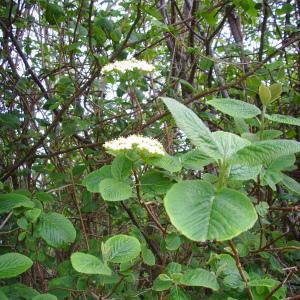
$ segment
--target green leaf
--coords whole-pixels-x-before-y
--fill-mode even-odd
[[[46,293],[48,294],[42,294],[38,295],[31,299],[34,300],[55,300],[59,299],[54,295],[50,294]]]
[[[224,113],[235,118],[239,118],[246,119],[254,117],[260,114],[261,112],[259,108],[258,108],[254,105],[240,100],[224,98],[217,98],[219,99],[215,99],[208,101],[208,105],[209,104],[215,108],[223,113]]]
[[[4,194],[0,195],[0,214],[7,213],[11,211],[15,208],[22,207],[28,208],[32,208],[35,206],[33,202],[27,197],[23,195],[15,193],[10,193],[8,194]]]
[[[300,195],[300,183],[297,182],[297,181],[290,177],[284,174],[283,175],[282,182],[286,188],[299,195]]]
[[[71,263],[74,269],[78,272],[86,274],[94,274],[111,275],[112,273],[110,269],[97,257],[89,254],[78,252],[71,254]]]
[[[251,228],[254,224],[257,218],[255,210],[249,199],[243,194],[234,190],[224,188],[218,191],[216,191],[213,185],[204,181],[194,180],[192,181],[184,181],[173,185],[166,195],[164,202],[165,207],[172,224],[184,235],[192,240],[199,241],[214,240],[221,241],[230,239]]]
[[[216,276],[212,273],[206,270],[201,268],[196,268],[198,269],[191,269],[186,271],[183,275],[180,280],[180,283],[187,286],[199,286],[209,288],[216,291],[220,288],[219,287]]]
[[[280,182],[282,180],[283,176],[282,172],[270,170],[266,170],[262,178],[262,185],[268,185],[273,189],[271,190],[276,191],[276,184]]]
[[[238,151],[246,146],[251,144],[249,141],[240,137],[239,136],[229,132],[219,131],[215,131],[217,132],[213,132],[213,136],[218,144],[219,146],[220,152],[222,156],[222,160],[223,162],[227,161],[230,157]]]
[[[161,291],[168,290],[173,284],[173,283],[172,279],[165,274],[161,274],[154,280],[152,289],[155,291]]]
[[[10,298],[8,299],[23,299],[32,300],[35,296],[40,294],[38,291],[32,288],[20,283],[13,283],[15,284],[11,284],[8,286],[4,286],[0,289]],[[1,298],[2,294],[0,297],[1,300],[5,300],[5,298],[3,299]]]
[[[175,120],[177,125],[187,136],[192,142],[196,146],[206,154],[215,159],[219,158],[220,155],[218,146],[212,134],[209,129],[198,117],[195,113],[184,105],[173,99],[164,97],[162,99],[168,108]]]
[[[243,132],[242,137],[250,141],[251,142],[257,142],[263,140],[270,140],[275,139],[281,136],[282,135],[282,131],[278,130],[264,130],[262,136],[261,136],[260,132],[254,133],[256,134],[250,133],[244,133]]]
[[[171,251],[174,251],[178,249],[181,245],[181,240],[179,236],[174,232],[169,234],[168,234],[165,240],[166,244],[166,248]]]
[[[61,248],[70,244],[74,242],[76,237],[76,231],[73,225],[64,215],[53,212],[41,215],[40,222],[38,225],[38,230],[40,235],[47,243],[49,245],[55,248]]]
[[[214,162],[214,160],[197,148],[183,154],[180,156],[182,163],[183,167],[187,169],[198,170],[202,170],[204,166],[205,166],[213,162]]]
[[[289,125],[300,126],[300,118],[296,118],[291,116],[276,114],[269,115],[267,114],[264,116],[269,120],[278,123],[288,124]]]
[[[260,165],[256,166],[238,165],[232,165],[230,169],[230,178],[234,180],[243,181],[254,179],[254,181],[261,170],[262,166]]]
[[[121,235],[116,235],[110,238],[104,243],[102,251],[104,258],[109,261],[116,263],[125,263],[133,260],[138,257],[141,251],[141,246],[139,240],[134,237],[126,235],[120,234]]]
[[[112,163],[111,168],[111,172],[113,177],[118,180],[122,180],[127,178],[131,173],[132,163],[124,154],[119,154],[121,155],[116,156]]]
[[[295,155],[288,155],[286,156],[282,156],[272,162],[268,167],[268,169],[275,170],[280,170],[278,171],[285,170],[289,170],[292,166],[293,168],[294,162],[295,164],[296,159]]]
[[[25,212],[25,215],[28,221],[32,222],[30,223],[35,223],[38,219],[42,211],[42,210],[38,208],[35,208],[31,209]]]
[[[82,184],[86,186],[87,190],[94,193],[100,193],[100,185],[101,181],[107,178],[111,178],[112,177],[111,170],[111,166],[104,166],[99,169],[89,174],[82,180]]]
[[[176,157],[169,155],[166,153],[163,157],[159,158],[152,159],[151,158],[150,163],[159,168],[166,170],[171,173],[178,172],[181,170],[182,166],[179,159]]]
[[[141,178],[141,188],[144,194],[145,193],[146,193],[154,195],[158,194],[158,195],[166,193],[173,183],[166,174],[163,173],[155,170],[150,170],[144,174]]]
[[[269,88],[263,84],[261,84],[259,88],[259,96],[261,101],[264,106],[266,106],[270,103],[271,97],[271,92]]]
[[[150,249],[146,248],[147,249],[143,249],[142,252],[143,262],[148,265],[150,266],[154,266],[155,264],[155,257],[153,253]]]
[[[100,184],[100,191],[102,198],[106,201],[120,201],[125,200],[131,197],[132,197],[132,189],[130,185],[128,183],[119,181],[113,178],[108,178],[103,180],[102,180]]]
[[[9,278],[15,277],[23,273],[29,269],[32,265],[33,263],[31,259],[24,255],[17,253],[11,252],[13,253],[8,253],[1,255],[0,256],[0,279]]]
[[[183,289],[178,287],[177,285],[170,290],[170,294],[167,296],[166,300],[190,300],[192,299],[188,293],[184,290]]]
[[[300,151],[300,143],[296,141],[290,140],[286,140],[280,139],[282,140],[270,140],[258,142],[252,144],[243,148],[236,153],[232,158],[232,163],[241,164],[252,166],[264,164],[267,164],[278,158],[282,156],[288,155],[296,153]]]
[[[251,280],[248,282],[248,286],[252,286],[256,287],[257,286],[264,287],[268,287],[272,288],[278,284],[279,283],[278,281],[271,278],[258,278],[260,279],[255,279]]]
[[[276,100],[281,96],[282,90],[282,85],[279,83],[275,83],[273,84],[269,87],[271,94],[271,102],[275,101]]]

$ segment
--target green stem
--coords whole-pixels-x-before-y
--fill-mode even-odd
[[[265,126],[265,119],[266,107],[264,104],[263,107],[261,116],[261,120],[260,133],[260,140],[263,140],[263,134]]]
[[[226,186],[227,176],[228,178],[228,165],[226,164],[221,164],[219,170],[219,174],[218,187],[220,188]]]

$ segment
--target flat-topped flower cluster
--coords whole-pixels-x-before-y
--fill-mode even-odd
[[[121,137],[115,140],[109,141],[104,144],[104,148],[109,151],[115,153],[127,151],[131,150],[135,150],[151,156],[164,156],[165,152],[162,144],[158,141],[154,139],[137,135],[130,135],[132,136],[125,137]]]
[[[127,71],[132,71],[136,69],[146,72],[151,72],[155,70],[155,67],[147,62],[143,60],[136,60],[135,58],[131,58],[133,59],[118,61],[105,65],[102,69],[102,73],[108,73],[113,71],[117,71],[121,73],[125,73]]]

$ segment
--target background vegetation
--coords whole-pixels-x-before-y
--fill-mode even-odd
[[[259,0],[180,0],[160,1],[37,0],[15,1],[1,0],[0,13],[0,181],[0,299],[9,299],[242,299],[263,300],[300,299],[300,275],[298,269],[300,259],[299,158],[295,154],[299,152],[300,74],[300,4],[298,0],[275,1]],[[104,142],[133,134],[159,139],[168,155],[154,158],[145,153],[113,153],[104,148]],[[104,65],[132,58],[146,61],[155,67],[155,71],[101,72]],[[208,203],[216,198],[214,207],[199,207],[203,198]],[[205,233],[205,225],[212,229]]]

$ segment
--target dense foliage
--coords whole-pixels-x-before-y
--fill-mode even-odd
[[[94,0],[0,0],[0,15],[0,240],[0,299],[32,299],[36,300],[79,299],[256,300],[300,299],[300,182],[300,117],[300,2],[296,0],[219,0],[98,1]]]

